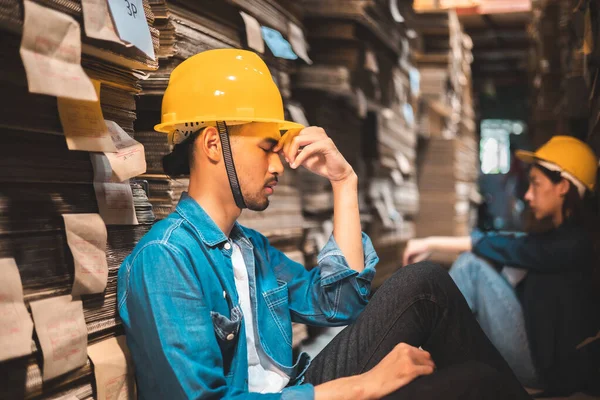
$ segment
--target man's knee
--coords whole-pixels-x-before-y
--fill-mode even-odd
[[[428,261],[424,261],[410,265],[400,269],[386,281],[385,286],[400,290],[405,294],[425,294],[434,292],[439,287],[444,287],[448,285],[454,285],[446,270],[437,264]]]
[[[418,263],[407,266],[402,269],[408,275],[418,280],[420,279],[433,280],[447,279],[448,275],[447,270],[442,267],[438,264],[428,261],[423,261]]]

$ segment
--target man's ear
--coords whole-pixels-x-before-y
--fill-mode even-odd
[[[217,129],[212,126],[208,126],[204,131],[197,145],[201,147],[199,150],[203,152],[210,161],[214,163],[218,163],[222,157],[221,145],[219,133]]]

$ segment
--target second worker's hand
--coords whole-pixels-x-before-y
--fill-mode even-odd
[[[431,255],[431,250],[427,239],[412,239],[408,241],[403,254],[403,259],[402,266],[406,266],[410,264],[417,263],[426,259]]]
[[[322,128],[316,127],[308,127],[301,130],[289,130],[282,138],[279,143],[273,150],[283,155],[286,160],[294,170],[302,165],[311,172],[329,179],[332,183],[343,181],[355,173],[351,166],[339,151],[331,139]]]

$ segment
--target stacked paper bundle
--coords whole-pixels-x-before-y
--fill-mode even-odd
[[[421,113],[419,133],[424,136],[449,137],[459,134],[466,123],[467,129],[474,130],[471,91],[472,84],[471,80],[472,42],[469,36],[464,33],[455,11],[422,14],[418,15],[418,23],[422,36],[421,48],[416,57],[421,75]]]
[[[116,275],[121,262],[149,227],[140,224],[153,222],[154,217],[141,181],[128,181],[146,170],[143,146],[132,138],[136,94],[140,91],[139,81],[147,71],[157,67],[154,55],[158,45],[158,31],[151,27],[153,16],[148,5],[139,0],[131,0],[127,9],[122,3],[86,1],[6,1],[0,8],[1,49],[0,82],[3,92],[12,96],[0,112],[0,186],[0,276],[0,370],[3,377],[0,389],[3,398],[24,398],[60,396],[66,393],[83,398],[93,396],[99,398],[133,384],[127,366],[124,345],[109,353],[94,350],[97,343],[104,348],[113,346],[121,330],[116,310]],[[111,373],[106,363],[118,366]],[[97,390],[92,393],[94,378]]]
[[[551,135],[559,133],[573,135],[585,141],[589,132],[595,129],[598,106],[596,90],[596,78],[597,70],[595,66],[597,57],[596,40],[590,26],[596,22],[596,9],[587,3],[572,5],[567,2],[537,2],[534,7],[532,22],[528,31],[533,44],[530,60],[530,68],[532,78],[530,96],[531,115],[528,131],[532,139],[532,147],[537,147],[547,141]]]
[[[378,216],[370,226],[369,232],[379,253],[384,254],[378,267],[385,272],[377,278],[384,279],[392,273],[400,264],[398,258],[405,242],[415,236],[414,218],[419,210],[419,193],[416,183],[416,130],[411,118],[395,112],[390,109],[385,109],[376,115],[377,162],[374,169],[375,173],[371,179],[369,191],[371,202]]]
[[[416,137],[414,108],[417,104],[419,75],[411,56],[411,43],[416,37],[414,15],[409,1],[329,1],[303,0],[305,19],[314,67],[303,66],[294,77],[294,96],[301,101],[309,120],[327,131],[359,176],[359,194],[363,227],[373,239],[381,261],[378,267],[377,285],[399,267],[402,244],[414,235],[414,228],[411,218],[418,210],[418,193],[416,189],[414,172]],[[331,218],[332,205],[331,189],[327,183],[306,177],[303,193],[305,212],[315,216],[313,231],[326,231],[323,222]]]
[[[417,157],[420,206],[416,227],[417,236],[446,235],[467,235],[474,225],[474,200],[478,198],[476,183],[478,176],[478,153],[472,95],[471,65],[473,58],[471,53],[472,41],[464,32],[455,11],[440,11],[417,15],[422,42],[417,58],[421,77],[421,110],[418,131],[424,138]],[[423,7],[414,7],[424,11],[433,11]]]
[[[472,138],[464,137],[450,139],[438,138],[431,138],[425,143],[421,156],[419,172],[420,207],[419,216],[417,220],[417,236],[448,235],[468,235],[473,227],[472,214],[472,203],[477,200],[476,183],[478,168],[477,152],[475,142]]]

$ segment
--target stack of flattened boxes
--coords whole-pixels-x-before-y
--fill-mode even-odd
[[[414,107],[418,96],[418,72],[413,66],[411,47],[416,34],[413,28],[414,16],[410,2],[402,1],[328,1],[304,0],[306,27],[314,65],[301,67],[293,80],[294,97],[300,100],[311,122],[324,128],[358,174],[360,207],[363,228],[372,238],[380,259],[374,286],[378,285],[399,267],[402,247],[406,240],[414,236],[412,217],[418,211],[418,192],[416,186],[416,136]],[[305,215],[313,222],[315,237],[323,239],[330,232],[333,202],[331,188],[326,181],[303,175],[302,179]]]
[[[478,170],[478,150],[472,98],[472,82],[470,65],[472,61],[472,41],[464,32],[454,11],[419,14],[419,24],[422,42],[417,58],[421,75],[421,117],[419,123],[420,142],[418,159],[419,169],[420,212],[417,221],[417,235],[421,237],[435,235],[468,235],[475,223],[476,205],[480,200],[477,189]],[[438,261],[451,262],[450,258]]]
[[[102,258],[106,258],[107,274],[105,288],[90,294],[76,294],[74,282],[77,278],[74,241],[69,240],[63,215],[69,214],[77,218],[100,213],[94,186],[95,177],[89,151],[70,151],[65,139],[64,124],[59,115],[56,95],[35,88],[33,79],[21,58],[25,51],[24,31],[36,36],[35,46],[26,49],[34,55],[46,91],[54,82],[95,80],[100,83],[99,103],[103,118],[115,122],[125,137],[133,138],[136,113],[135,96],[140,90],[140,79],[159,65],[153,58],[133,47],[89,37],[85,28],[81,1],[66,0],[22,1],[6,0],[0,6],[0,87],[7,98],[0,111],[0,261],[2,269],[0,328],[3,346],[0,350],[0,397],[5,399],[56,398],[96,398],[98,394],[93,378],[98,367],[88,361],[88,345],[107,343],[123,332],[116,305],[117,272],[123,260],[149,228],[153,218],[149,205],[138,203],[136,197],[146,197],[139,184],[131,182],[137,225],[130,220],[110,221],[95,218],[107,232],[106,245],[98,247]],[[20,293],[20,286],[8,287],[15,282],[20,283],[27,313],[33,310],[32,304],[66,298],[67,306],[53,308],[59,319],[43,322],[34,315],[34,334],[31,343],[31,353],[15,358],[4,358],[7,348],[3,345],[16,346],[16,339],[7,340],[7,335],[18,335],[21,331],[14,326],[10,307],[6,309],[7,293]],[[142,28],[149,30],[154,52],[158,51],[159,36],[149,4],[145,3],[135,10],[142,19]],[[81,105],[81,93],[65,93],[62,107],[71,112]],[[6,281],[11,265],[16,265],[21,280]],[[79,360],[57,369],[61,354]],[[79,307],[82,311],[67,315],[65,310]],[[74,114],[80,124],[87,115]],[[49,337],[54,350],[43,346]],[[86,76],[73,73],[81,66]],[[56,69],[54,63],[61,63],[65,69]],[[87,135],[96,134],[88,125]],[[74,321],[81,321],[78,329],[74,329]],[[36,69],[29,58],[29,68]]]

